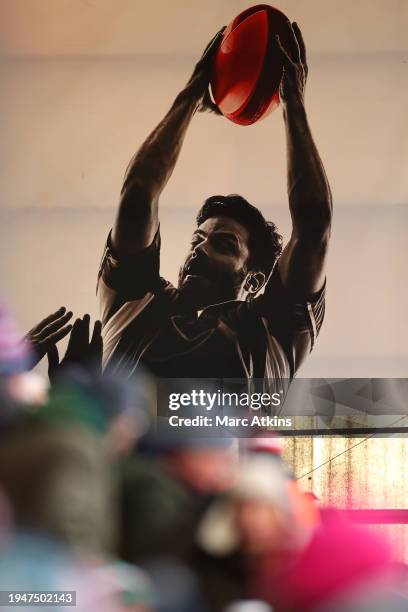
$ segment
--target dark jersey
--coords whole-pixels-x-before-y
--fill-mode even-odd
[[[129,257],[119,257],[113,248],[109,236],[99,270],[97,291],[103,327],[104,351],[104,367],[125,367],[132,372],[141,363],[156,376],[168,378],[217,378],[290,380],[313,347],[324,317],[325,288],[302,303],[293,300],[283,286],[276,266],[262,295],[250,301],[235,300],[212,305],[199,312],[185,305],[177,289],[160,276],[160,236],[158,231],[151,245],[137,254]]]

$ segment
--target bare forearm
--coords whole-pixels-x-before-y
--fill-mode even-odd
[[[322,162],[312,137],[304,106],[304,94],[308,70],[305,44],[299,27],[295,22],[288,25],[289,42],[283,47],[278,36],[277,41],[283,63],[284,69],[280,92],[283,109],[286,133],[288,173],[288,191],[290,211],[292,219],[292,234],[278,262],[278,268],[283,283],[295,299],[307,300],[323,287],[325,275],[325,263],[330,234],[332,211],[332,201],[330,189]]]
[[[148,137],[129,164],[121,192],[121,198],[115,225],[113,231],[113,243],[117,250],[126,253],[133,253],[149,245],[152,241],[159,225],[158,208],[159,197],[174,169],[186,134],[187,129],[197,107],[197,100],[184,89],[176,99],[168,113]]]
[[[185,94],[184,89],[175,100],[170,110],[145,141],[129,164],[122,189],[122,194],[135,186],[141,186],[150,196],[152,200],[157,198],[163,190],[173,171],[180,153],[187,130],[198,104],[192,97]]]
[[[148,137],[129,164],[121,192],[121,199],[117,216],[112,235],[114,248],[125,254],[132,254],[146,247],[151,243],[158,228],[158,200],[176,165],[189,124],[196,110],[203,107],[203,102],[208,86],[212,61],[222,35],[222,29],[206,48],[185,88],[178,95],[168,113]]]
[[[284,109],[284,116],[286,132],[288,171],[288,187],[289,203],[293,227],[295,234],[311,232],[326,232],[330,227],[332,212],[332,200],[330,188],[325,171],[310,130],[303,102],[294,100],[287,103]]]

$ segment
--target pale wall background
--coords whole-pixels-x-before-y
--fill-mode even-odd
[[[124,170],[135,149],[167,110],[211,36],[249,3],[236,0],[138,2],[134,0],[0,0],[0,195],[0,250],[2,295],[17,316],[23,331],[60,305],[97,316],[95,286],[97,267],[107,232],[112,222]],[[327,317],[316,349],[299,375],[322,377],[406,376],[408,360],[407,300],[408,142],[408,4],[407,0],[281,0],[277,5],[302,27],[308,50],[310,70],[306,101],[313,132],[328,171],[334,197],[335,215],[328,271]],[[256,126],[242,128],[212,115],[200,115],[193,120],[178,166],[162,199],[163,275],[174,281],[188,242],[197,208],[205,197],[214,193],[240,192],[276,221],[287,238],[290,226],[287,207],[283,124],[280,110]],[[403,507],[406,503],[407,445],[405,439],[369,440],[319,469],[321,463],[354,445],[356,441],[291,441],[286,451],[299,476],[317,467],[313,475],[302,480],[325,501],[354,506]],[[407,529],[391,528],[401,556],[406,555]]]

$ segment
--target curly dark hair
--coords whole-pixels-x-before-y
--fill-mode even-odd
[[[277,259],[282,251],[282,237],[278,232],[275,224],[270,221],[266,221],[261,212],[254,206],[241,196],[236,194],[225,195],[227,196],[217,195],[212,196],[207,199],[199,211],[196,219],[197,227],[209,218],[217,216],[225,216],[234,219],[243,225],[249,231],[249,242],[248,246],[250,253],[249,264],[249,268],[254,271],[261,271],[268,277]]]

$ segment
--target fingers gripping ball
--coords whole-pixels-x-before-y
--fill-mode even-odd
[[[267,116],[279,105],[279,87],[283,72],[282,56],[277,48],[276,37],[277,33],[284,47],[290,43],[289,33],[290,25],[286,16],[277,9],[261,3],[242,12],[229,24],[224,33],[222,41],[215,57],[211,82],[211,89],[214,101],[222,113],[230,120],[237,124],[246,125],[252,124]]]

